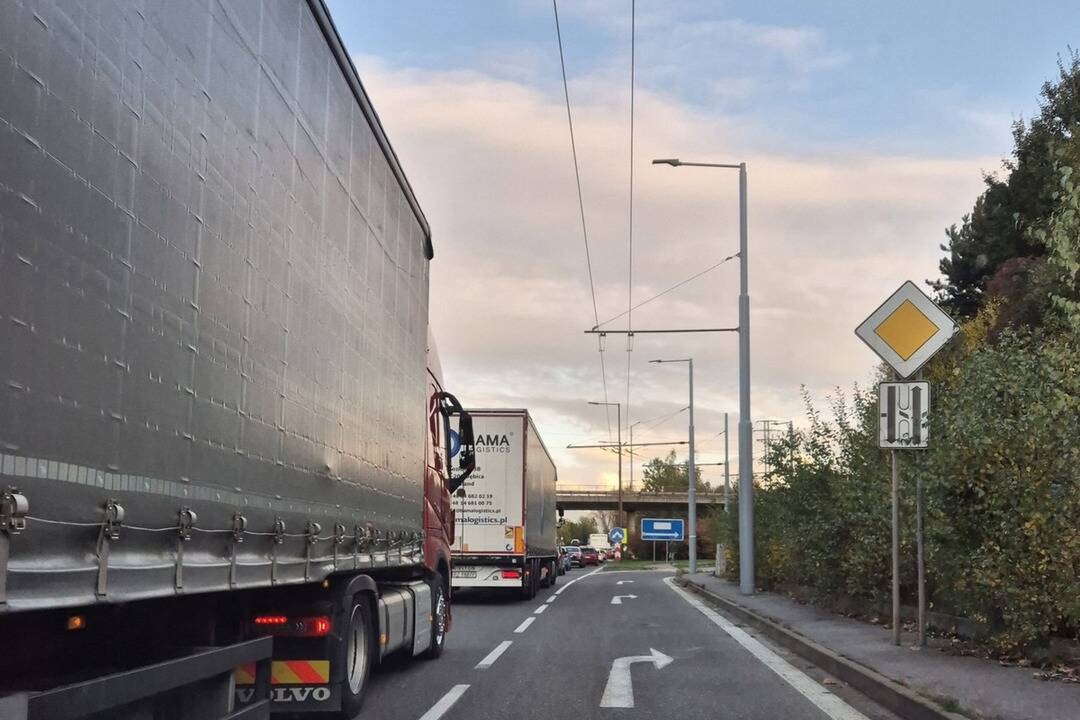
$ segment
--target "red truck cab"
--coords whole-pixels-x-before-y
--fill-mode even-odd
[[[471,419],[454,396],[443,390],[441,366],[436,346],[429,331],[427,380],[428,398],[428,425],[426,439],[423,519],[424,537],[424,565],[440,579],[444,589],[445,607],[435,609],[436,624],[441,630],[438,641],[440,646],[451,623],[450,602],[451,548],[454,538],[455,519],[450,500],[451,492],[463,482],[475,464],[471,424]],[[456,475],[452,470],[453,459],[459,455],[461,459]],[[452,427],[456,417],[457,428]]]

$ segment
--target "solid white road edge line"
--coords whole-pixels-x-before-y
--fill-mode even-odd
[[[498,659],[511,645],[513,641],[503,641],[478,663],[474,669],[478,669],[478,670],[490,668]]]
[[[829,717],[833,720],[869,720],[864,715],[827,690],[740,628],[736,626],[690,593],[675,585],[672,578],[665,578],[664,582],[674,591],[718,626],[760,661],[776,673]]]
[[[544,612],[548,607],[548,606],[549,605],[546,604],[539,606],[534,612],[535,615],[538,615]]]
[[[421,716],[419,720],[439,720],[457,701],[466,691],[470,686],[467,684],[460,684],[455,686],[449,691],[425,713]]]
[[[517,627],[514,632],[519,634],[524,632],[534,621],[536,619],[534,616],[530,616]]]
[[[603,570],[603,565],[585,574],[568,582],[555,591],[554,595],[559,595],[575,583],[597,573]]]

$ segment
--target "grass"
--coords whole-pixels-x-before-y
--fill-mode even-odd
[[[622,560],[620,561],[608,561],[604,566],[604,571],[630,571],[641,570],[664,569],[669,569],[672,564],[663,561],[639,560]]]

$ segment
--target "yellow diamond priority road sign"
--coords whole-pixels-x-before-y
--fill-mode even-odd
[[[856,335],[861,339],[891,367],[901,379],[911,377],[937,352],[946,344],[956,331],[956,325],[951,318],[912,282],[908,280],[856,329]]]

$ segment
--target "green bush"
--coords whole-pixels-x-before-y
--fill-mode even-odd
[[[943,387],[934,404],[933,449],[924,460],[927,496],[928,567],[934,581],[934,598],[944,606],[988,623],[997,640],[1005,645],[1021,645],[1046,639],[1051,634],[1075,634],[1080,626],[1080,448],[1076,436],[1080,422],[1080,379],[1077,338],[1068,333],[1054,337],[1040,332],[1007,333],[996,346],[981,348],[955,369],[953,381]]]
[[[931,450],[901,452],[901,580],[904,602],[915,604],[914,493],[916,476],[922,476],[925,489],[926,561],[931,607],[984,622],[993,644],[1009,649],[1045,641],[1050,635],[1077,635],[1080,621],[1080,448],[1075,436],[1080,425],[1080,343],[1070,333],[1005,332],[994,346],[983,343],[982,331],[991,324],[977,317],[966,329],[965,338],[929,369],[932,384]],[[891,587],[889,473],[888,454],[877,448],[877,402],[874,394],[856,389],[850,398],[835,398],[827,421],[807,402],[810,425],[772,448],[769,476],[758,480],[755,491],[755,542],[757,583],[767,588],[786,583],[812,587],[824,598],[848,597],[874,604],[887,601]],[[713,532],[727,546],[727,566],[732,579],[738,575],[737,513],[717,515]]]

